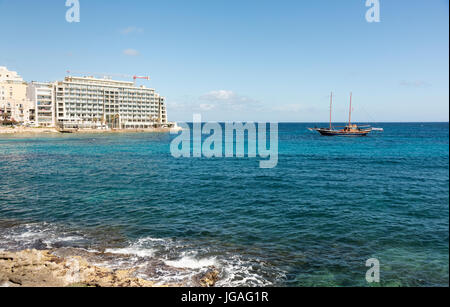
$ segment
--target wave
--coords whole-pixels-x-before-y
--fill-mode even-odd
[[[182,256],[180,259],[171,261],[169,260],[164,261],[166,265],[177,268],[199,269],[202,268],[209,267],[213,267],[218,265],[218,263],[215,257],[211,258],[209,258],[197,259],[192,256]]]
[[[55,225],[47,223],[32,223],[30,224],[24,224],[4,229],[0,229],[0,248],[10,250],[35,249],[48,249],[69,246],[78,246],[85,245],[87,239],[82,235],[77,233],[65,231]]]
[[[140,239],[133,243],[130,243],[129,246],[122,248],[109,248],[104,251],[108,253],[119,254],[133,255],[144,258],[147,257],[153,257],[156,251],[156,250],[152,248],[147,244],[150,242],[159,242],[163,243],[166,241],[162,239],[157,239],[148,237],[146,238]]]
[[[139,277],[153,280],[161,284],[175,284],[181,282],[189,286],[195,276],[203,274],[212,269],[217,269],[220,273],[220,278],[216,286],[227,287],[242,287],[246,286],[255,287],[273,286],[286,278],[286,272],[268,264],[262,260],[239,254],[232,254],[216,248],[200,246],[172,239],[157,239],[150,237],[145,237],[131,243],[125,248],[109,249],[106,251],[118,254],[124,253],[137,257],[136,262],[138,268],[137,273]],[[159,266],[156,274],[149,274],[147,267],[147,263],[141,258],[148,258],[151,257],[155,260],[160,261],[164,264]]]
[[[108,267],[114,269],[127,269],[132,267],[136,268],[136,276],[161,284],[180,284],[188,286],[195,286],[195,277],[214,269],[219,271],[220,279],[216,285],[222,287],[238,287],[247,286],[254,287],[274,285],[286,277],[286,273],[260,259],[256,259],[247,255],[235,254],[221,250],[220,247],[202,246],[197,242],[190,242],[168,238],[161,238],[145,237],[129,241],[119,247],[101,247],[92,243],[96,240],[88,234],[77,231],[69,231],[57,225],[46,223],[36,223],[19,225],[0,230],[0,250],[47,249],[68,249],[77,250],[77,253],[96,253],[95,256],[85,255],[96,265]]]

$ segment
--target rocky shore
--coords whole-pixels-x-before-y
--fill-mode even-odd
[[[136,276],[136,268],[118,269],[114,269],[93,264],[97,257],[102,257],[125,258],[129,256],[125,255],[109,255],[104,253],[90,252],[84,251],[75,253],[72,249],[64,250],[27,250],[15,252],[0,251],[0,287],[162,287],[173,287],[186,286],[186,283],[161,285],[149,280],[142,279]],[[210,268],[210,270],[200,276],[196,276],[190,280],[188,285],[203,287],[213,287],[219,279],[219,272],[214,268]],[[149,271],[155,264],[149,263]]]

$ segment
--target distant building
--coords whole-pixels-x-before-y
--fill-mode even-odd
[[[8,82],[6,81],[12,82],[16,82],[20,83],[24,81],[23,80],[22,78],[17,72],[13,71],[9,71],[6,67],[2,66],[0,66],[0,82]]]
[[[0,66],[0,120],[8,120],[28,124],[33,120],[34,112],[33,108],[34,108],[33,104],[27,97],[27,83],[19,76],[17,72],[9,71],[6,67]]]
[[[133,82],[121,81],[117,81],[109,79],[99,79],[91,77],[76,77],[68,76],[63,81],[56,84],[56,120],[59,125],[79,123],[83,127],[96,127],[106,125],[110,128],[121,129],[135,129],[159,127],[167,125],[167,115],[165,103],[165,99],[155,92],[155,90],[144,86],[136,87]]]
[[[6,98],[6,86],[5,88],[2,84],[0,87],[0,102],[1,104],[3,100],[4,102]]]
[[[33,82],[28,85],[27,90],[27,96],[34,106],[35,113],[34,122],[35,127],[55,127],[56,120],[55,109],[55,91],[54,93],[55,83],[47,83]]]
[[[10,71],[5,67],[0,67],[0,121],[7,120],[37,127],[58,127],[82,128],[143,129],[173,126],[168,121],[165,98],[161,96],[153,89],[142,86],[137,87],[134,82],[99,79],[92,77],[78,77],[68,76],[64,80],[52,83],[32,82],[27,84],[17,72]]]
[[[163,124],[167,124],[168,121],[167,116],[166,106],[165,101],[165,97],[160,97],[159,94],[156,94],[156,97],[158,105],[158,116],[157,120],[161,123]]]

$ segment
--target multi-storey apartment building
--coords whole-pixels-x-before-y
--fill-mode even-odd
[[[40,127],[69,126],[81,128],[93,128],[140,129],[169,126],[165,102],[165,98],[161,96],[153,89],[143,86],[137,87],[134,82],[120,81],[108,79],[99,79],[92,77],[66,77],[64,81],[49,83],[32,82],[28,85],[15,71],[10,71],[4,67],[0,67],[0,121],[7,120]]]
[[[6,90],[4,86],[2,85],[0,85],[0,103],[5,100],[6,94],[5,95],[6,91]]]
[[[54,83],[47,83],[33,82],[28,85],[27,90],[27,96],[29,100],[33,102],[35,113],[34,120],[35,126],[40,127],[54,127],[56,119],[55,112],[55,102]]]
[[[5,67],[0,67],[0,120],[8,120],[23,123],[30,123],[33,119],[34,110],[32,102],[27,97],[27,85],[16,71],[10,71]]]
[[[109,79],[99,79],[91,77],[78,77],[68,76],[61,82],[59,82],[55,85],[56,89],[56,118],[59,125],[63,126],[68,123],[72,124],[76,122],[79,126],[86,127],[95,127],[106,125],[111,128],[123,129],[132,128],[137,129],[158,127],[167,125],[167,116],[164,97],[159,96],[154,90],[144,86],[136,87],[133,82],[121,81],[117,81]]]
[[[166,106],[165,101],[165,97],[162,97],[158,94],[156,94],[155,93],[158,106],[158,120],[163,124],[167,124],[168,121],[167,116]]]
[[[16,82],[20,83],[24,81],[23,80],[22,78],[17,72],[8,70],[7,67],[1,66],[0,67],[0,82],[5,82],[9,81],[12,82]]]

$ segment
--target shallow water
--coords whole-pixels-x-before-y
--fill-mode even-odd
[[[274,285],[283,286],[365,286],[366,260],[375,257],[381,261],[381,286],[448,286],[449,224],[449,123],[423,124],[378,124],[386,130],[364,138],[333,138],[321,137],[306,130],[307,124],[279,124],[279,163],[275,169],[259,169],[259,159],[175,159],[170,154],[169,147],[172,136],[168,134],[121,134],[17,136],[0,135],[0,249],[18,249],[30,247],[75,247],[136,255],[136,263],[143,264],[145,259],[158,259],[173,267],[188,268],[186,274],[198,272],[211,265],[221,268],[222,278],[219,285],[242,286]],[[176,280],[187,276],[172,276],[161,272],[161,279]]]

